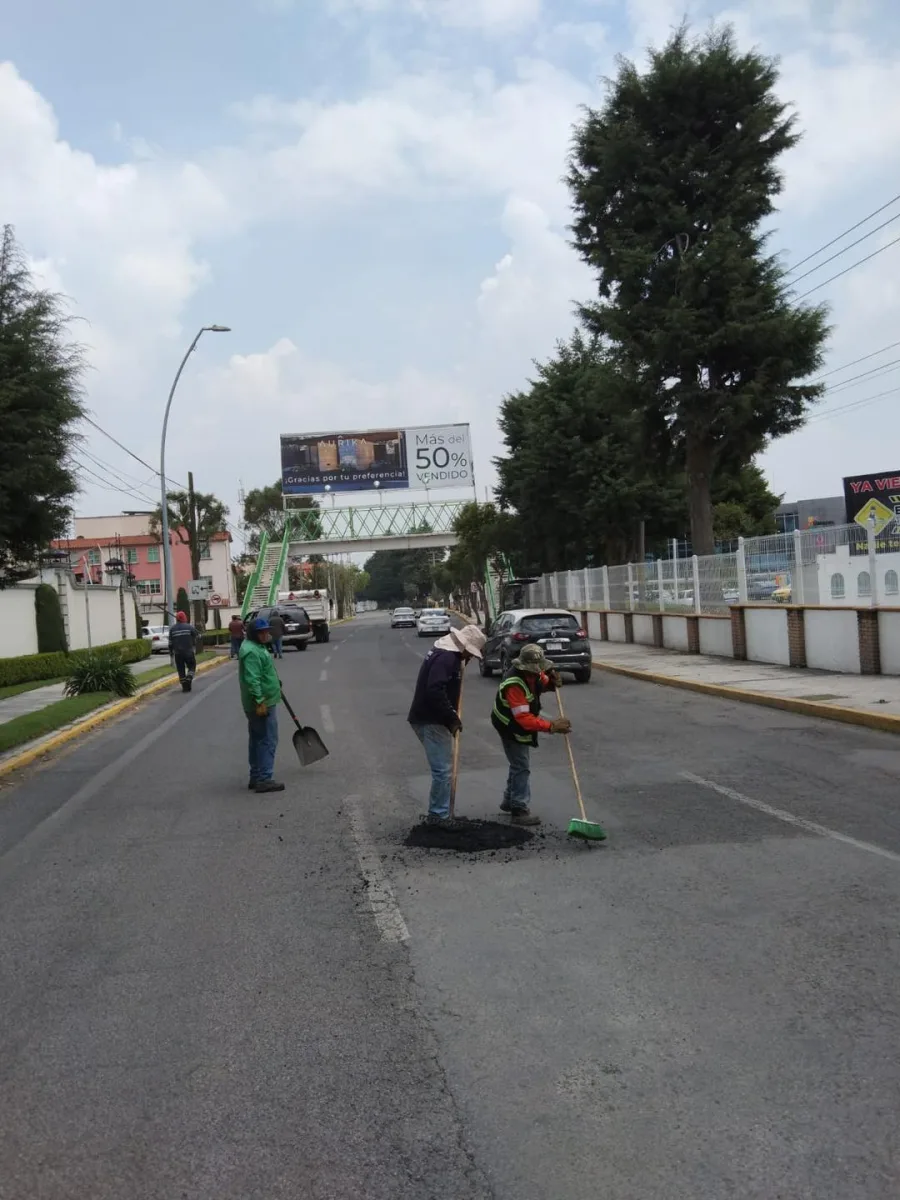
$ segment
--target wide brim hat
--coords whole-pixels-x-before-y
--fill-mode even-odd
[[[454,651],[458,653],[466,653],[477,659],[482,659],[482,650],[486,641],[486,637],[482,630],[472,624],[459,629],[451,629],[450,634],[437,640],[434,645],[438,649]]]
[[[553,662],[547,658],[543,649],[537,644],[530,643],[522,647],[518,656],[512,663],[512,667],[517,671],[530,674],[543,674],[553,669]]]

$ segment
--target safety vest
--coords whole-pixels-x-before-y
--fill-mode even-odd
[[[517,685],[523,689],[531,713],[536,716],[540,714],[541,708],[538,695],[532,692],[525,680],[512,669],[500,682],[491,716],[493,726],[504,740],[537,747],[538,743],[537,734],[523,730],[516,722],[505,693],[511,685]]]

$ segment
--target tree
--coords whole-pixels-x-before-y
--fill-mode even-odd
[[[35,590],[34,602],[35,606],[35,620],[39,653],[64,652],[68,649],[63,616],[58,591],[48,584],[41,583]]]
[[[183,612],[187,614],[190,608],[187,592],[184,587],[179,587],[176,594],[175,605],[176,612]]]
[[[799,139],[795,118],[776,94],[777,64],[754,51],[739,54],[730,28],[716,29],[694,41],[683,26],[661,50],[651,52],[649,70],[641,75],[633,63],[623,59],[602,109],[588,110],[575,132],[568,177],[575,210],[574,243],[580,255],[596,270],[600,301],[581,310],[589,329],[608,341],[625,377],[633,381],[648,435],[677,449],[687,480],[692,540],[696,553],[713,552],[713,483],[723,463],[747,463],[772,439],[800,428],[809,405],[822,393],[821,385],[800,382],[820,368],[827,331],[824,307],[805,307],[789,298],[782,267],[766,250],[762,225],[783,185],[776,163]]]
[[[0,487],[0,589],[30,575],[39,552],[65,533],[77,484],[70,456],[78,438],[74,427],[83,414],[80,385],[83,362],[79,348],[66,340],[68,320],[60,296],[35,286],[10,226],[4,226],[0,243]]]
[[[200,565],[203,549],[215,534],[224,532],[226,528],[227,507],[212,494],[194,492],[193,475],[188,472],[188,490],[167,492],[168,511],[167,516],[170,532],[189,548],[192,579],[200,578]],[[159,506],[150,520],[150,531],[157,537],[161,536],[161,506]],[[194,601],[193,621],[199,625],[204,620],[205,606],[204,601]]]
[[[249,528],[248,548],[258,552],[262,533],[266,532],[271,541],[280,542],[283,538],[287,515],[283,505],[282,483],[280,479],[268,486],[251,490],[245,497],[243,515],[244,522]],[[292,497],[292,511],[319,510],[319,505],[311,496]],[[311,541],[321,536],[321,520],[305,517],[304,530]]]
[[[776,495],[771,491],[763,473],[757,465],[752,463],[744,466],[737,472],[728,472],[715,481],[712,497],[715,539],[722,542],[733,541],[740,537],[762,536],[776,533],[775,512],[783,497]]]
[[[506,446],[506,456],[495,461],[499,476],[498,499],[519,518],[517,522],[507,514],[508,529],[498,535],[515,559],[517,572],[526,573],[579,568],[590,562],[622,562],[638,556],[642,523],[660,542],[682,531],[679,510],[682,495],[676,471],[664,455],[651,456],[651,444],[634,387],[625,377],[600,339],[577,331],[568,342],[560,342],[552,359],[535,365],[537,374],[527,390],[507,397],[501,407],[500,425]]]

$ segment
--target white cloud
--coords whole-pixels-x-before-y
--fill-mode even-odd
[[[410,14],[445,26],[482,31],[491,34],[499,34],[533,25],[539,20],[542,12],[542,0],[327,0],[327,8],[335,15]]]

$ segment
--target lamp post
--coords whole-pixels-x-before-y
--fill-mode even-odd
[[[230,332],[230,327],[215,324],[202,327],[197,333],[184,356],[173,381],[168,397],[162,428],[160,456],[161,516],[165,584],[165,606],[164,623],[169,624],[174,614],[174,609],[167,501],[167,492],[165,472],[165,450],[168,418],[176,388],[188,359],[193,352],[204,332]]]

